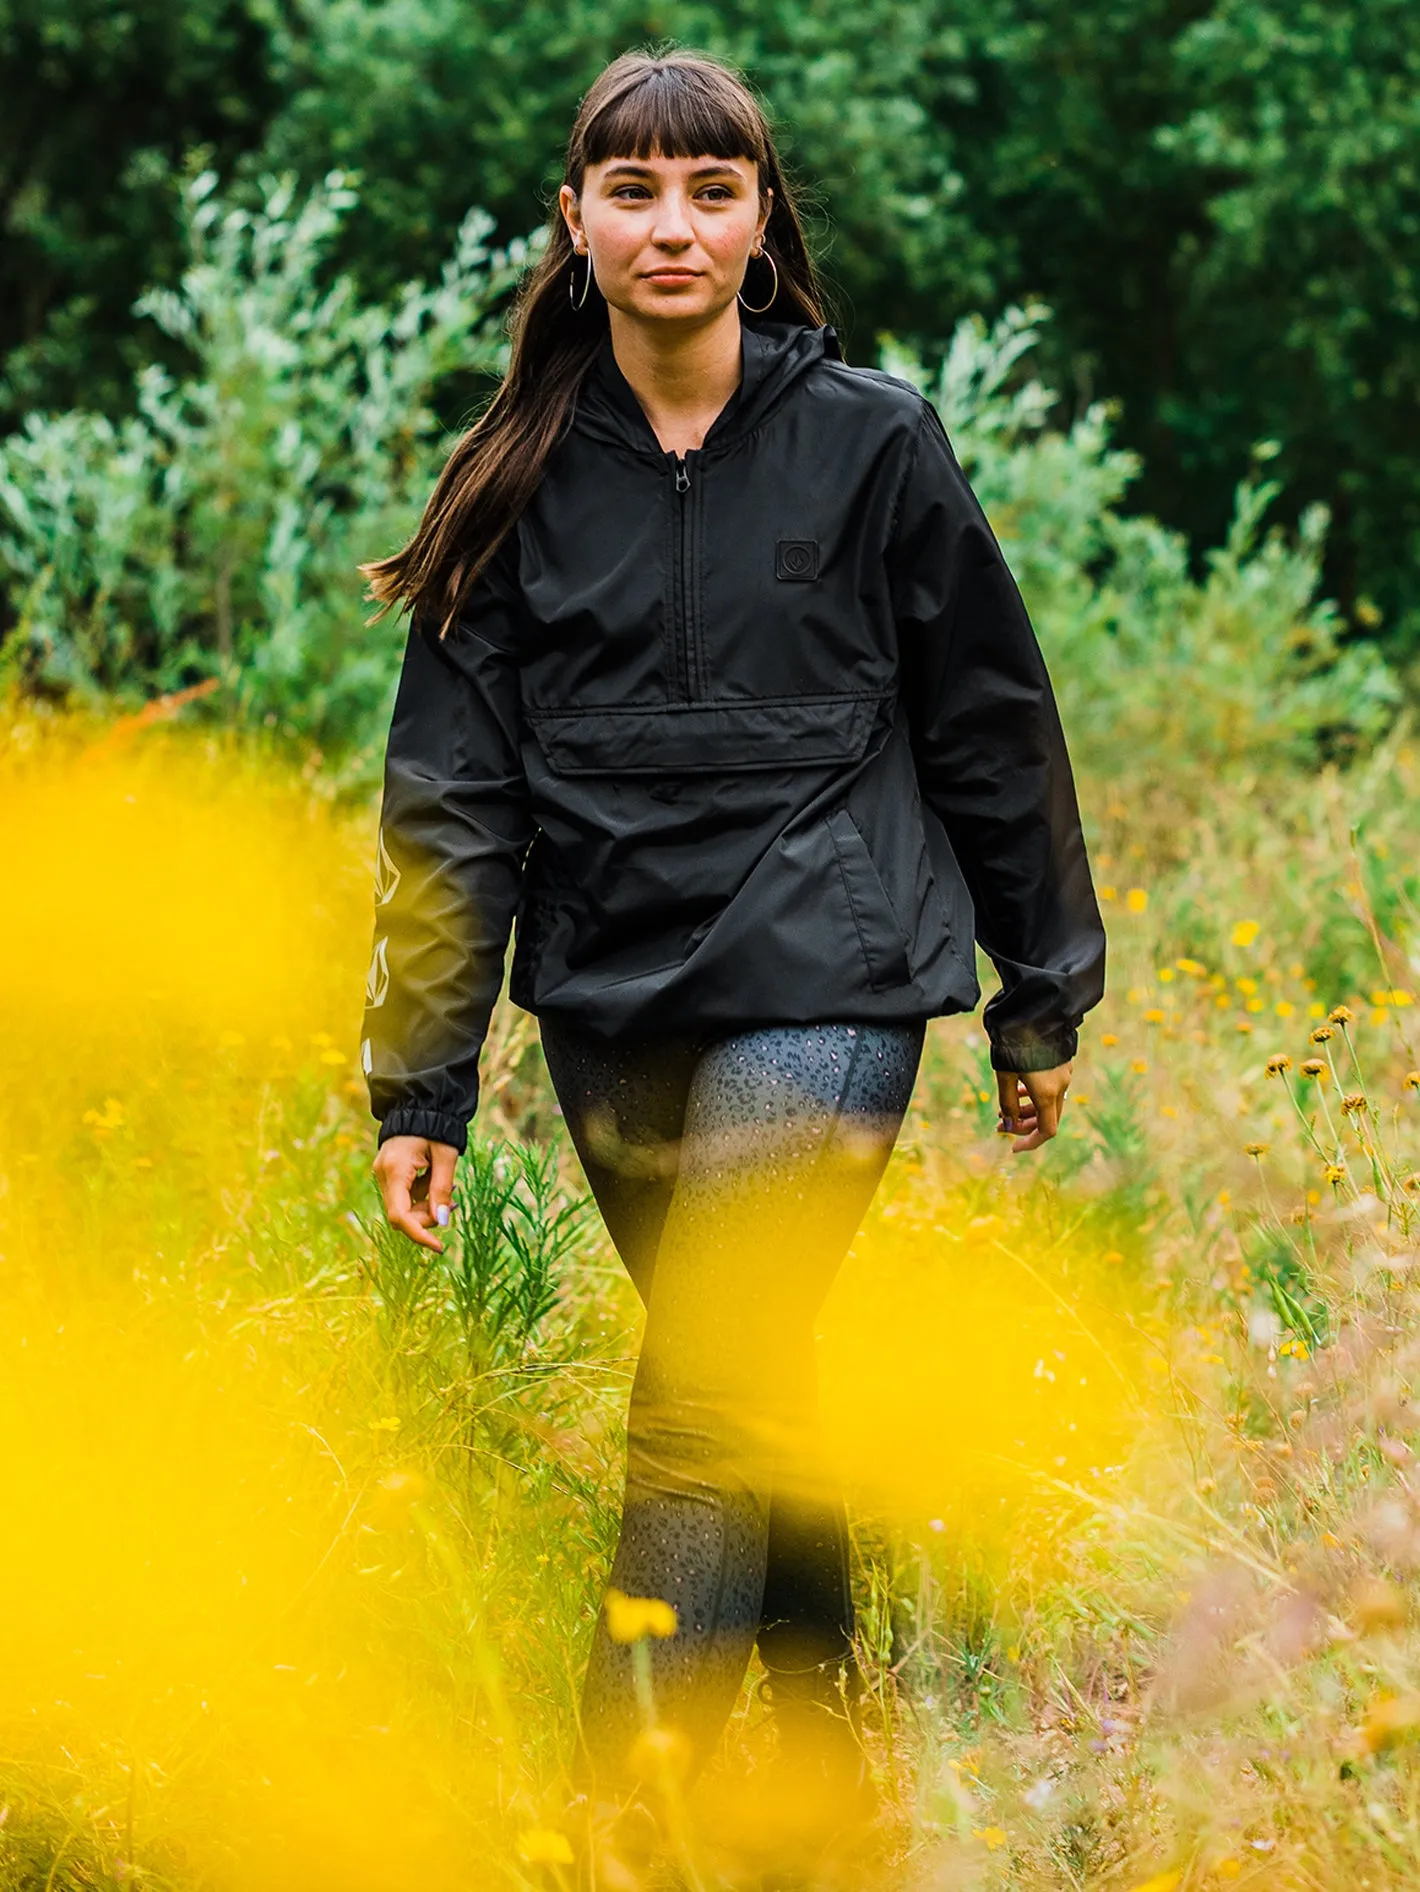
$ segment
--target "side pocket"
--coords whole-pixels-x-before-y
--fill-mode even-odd
[[[906,941],[882,879],[860,832],[848,812],[840,809],[825,818],[868,971],[870,990],[878,991],[908,983],[911,977]]]

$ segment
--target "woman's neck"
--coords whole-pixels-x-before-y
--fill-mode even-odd
[[[664,451],[680,454],[700,447],[713,422],[734,393],[741,379],[741,330],[737,306],[733,302],[709,324],[686,333],[678,323],[637,321],[614,308],[610,310],[612,346],[617,365],[641,404]]]

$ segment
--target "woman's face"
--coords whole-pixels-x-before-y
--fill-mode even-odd
[[[636,320],[702,322],[725,310],[741,288],[750,256],[760,248],[773,192],[760,199],[757,163],[748,159],[650,157],[614,159],[586,168],[580,199],[568,184],[561,188],[560,205],[577,251],[590,255],[597,285],[610,307]]]

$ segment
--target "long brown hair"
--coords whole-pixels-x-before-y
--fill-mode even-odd
[[[398,553],[360,566],[382,611],[399,602],[430,614],[445,635],[474,582],[535,493],[549,455],[571,418],[579,387],[609,326],[607,305],[594,289],[580,309],[572,306],[568,285],[574,252],[565,222],[554,202],[545,249],[523,283],[510,321],[511,351],[507,373],[489,406],[451,451],[412,540]],[[676,52],[623,54],[603,71],[583,98],[569,140],[564,179],[580,197],[587,167],[615,158],[700,157],[743,158],[757,163],[760,191],[774,191],[763,243],[777,268],[778,292],[763,319],[814,326],[825,322],[821,294],[791,187],[786,183],[765,114],[740,73],[706,54]]]

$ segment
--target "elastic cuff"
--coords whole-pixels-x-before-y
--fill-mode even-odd
[[[391,1110],[381,1122],[377,1142],[377,1147],[396,1135],[418,1136],[449,1145],[462,1154],[467,1146],[467,1124],[461,1117],[427,1108],[404,1106]]]
[[[1074,1059],[1078,1048],[1078,1032],[1072,1028],[1050,1037],[1033,1036],[1012,1041],[993,1041],[991,1045],[991,1065],[995,1071],[1023,1074],[1052,1069]]]

